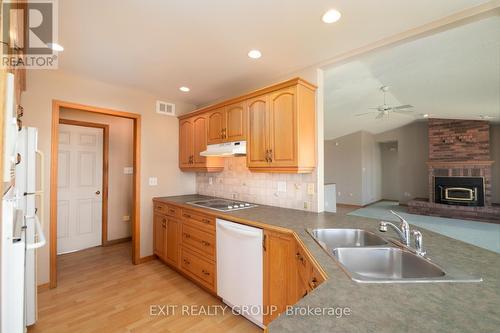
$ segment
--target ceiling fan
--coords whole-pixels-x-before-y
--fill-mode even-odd
[[[405,114],[413,112],[412,110],[406,110],[414,107],[411,105],[407,105],[391,106],[386,103],[386,94],[389,90],[389,86],[383,86],[379,89],[382,91],[384,100],[383,104],[376,107],[369,108],[377,111],[372,111],[364,113],[358,114],[355,116],[361,116],[370,114],[375,113],[379,113],[374,119],[381,119],[385,117],[389,117],[390,113],[394,113]]]

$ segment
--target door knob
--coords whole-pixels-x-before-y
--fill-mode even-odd
[[[94,193],[97,195],[100,195],[101,192],[98,190]]]

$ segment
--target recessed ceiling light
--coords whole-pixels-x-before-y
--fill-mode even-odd
[[[190,90],[191,89],[185,86],[183,86],[179,88],[180,91],[185,92],[189,92]]]
[[[423,116],[422,114],[423,118],[428,118],[429,116],[429,114],[423,114]]]
[[[327,11],[322,17],[323,22],[330,24],[331,23],[337,22],[341,17],[342,16],[340,12],[334,9],[331,9]]]
[[[262,55],[260,51],[255,49],[248,52],[248,57],[249,57],[253,59],[258,59],[262,57]]]
[[[59,51],[64,51],[64,47],[59,44],[55,43],[48,43],[47,46],[53,50],[56,51],[61,52]]]

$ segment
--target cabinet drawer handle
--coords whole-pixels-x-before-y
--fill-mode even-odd
[[[206,241],[203,240],[202,243],[204,246],[210,246],[210,243]]]
[[[302,263],[305,264],[305,261],[303,256],[298,252],[296,255],[297,259]]]
[[[191,218],[191,215],[186,213],[182,215],[187,218]]]
[[[317,286],[317,282],[318,282],[316,278],[313,278],[309,284],[312,289],[315,289]]]
[[[173,209],[169,209],[170,214],[171,213],[175,213],[175,210]]]
[[[185,238],[190,238],[190,234],[184,233]]]
[[[209,274],[210,276],[210,272],[206,271],[207,270],[202,270],[202,272],[203,274],[208,276]]]
[[[183,259],[184,263],[188,265],[190,264],[190,261],[186,259]]]
[[[205,218],[206,219],[202,219],[202,222],[206,224],[210,224],[211,221],[210,220]]]
[[[163,210],[163,206],[158,205],[157,207],[156,205],[156,209],[159,210]]]

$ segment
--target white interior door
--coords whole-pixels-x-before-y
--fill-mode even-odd
[[[103,129],[61,124],[59,124],[58,175],[57,235],[57,253],[62,254],[100,245],[102,241],[102,176],[103,168]]]

